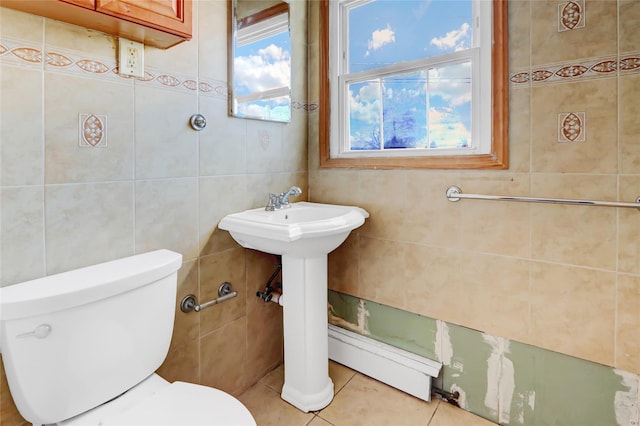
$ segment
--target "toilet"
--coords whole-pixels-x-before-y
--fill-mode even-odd
[[[168,250],[158,250],[5,287],[0,289],[0,349],[11,394],[21,415],[35,425],[221,425],[257,425],[246,407],[234,397],[214,388],[179,381],[171,383],[155,373],[167,355],[173,329],[178,270],[182,263],[182,255]]]

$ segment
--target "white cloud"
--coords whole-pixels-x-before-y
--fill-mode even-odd
[[[471,142],[471,131],[465,125],[462,119],[453,112],[450,108],[444,107],[440,108],[429,108],[429,137],[432,143],[436,143],[438,147],[443,148],[443,147],[454,148],[462,144]]]
[[[466,62],[462,63],[435,68],[429,70],[429,76],[430,92],[432,96],[439,96],[453,107],[462,105],[471,102],[471,76],[470,63]]]
[[[234,72],[235,84],[238,86],[244,86],[248,88],[250,93],[264,91],[270,89],[289,86],[290,78],[290,56],[289,52],[276,45],[272,44],[258,51],[256,55],[244,56],[236,57],[234,61]]]
[[[366,84],[361,86],[357,92],[350,91],[350,116],[357,120],[368,123],[375,123],[379,121],[379,114],[380,102],[378,84]]]
[[[395,33],[388,24],[385,29],[382,29],[373,31],[371,38],[368,42],[368,49],[364,56],[368,56],[372,51],[375,51],[383,47],[384,45],[395,42]]]
[[[453,49],[456,51],[461,50],[466,48],[465,43],[468,38],[470,27],[468,23],[463,23],[459,29],[454,30],[447,32],[445,36],[439,38],[435,37],[431,40],[430,44],[435,46],[442,50],[446,50]]]

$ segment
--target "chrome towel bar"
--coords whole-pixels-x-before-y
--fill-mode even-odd
[[[457,186],[450,186],[446,192],[446,197],[453,202],[463,199],[474,199],[487,200],[506,201],[523,202],[540,203],[563,204],[575,205],[596,206],[632,208],[636,208],[640,210],[640,197],[636,198],[636,202],[593,201],[589,200],[561,199],[547,198],[527,197],[523,197],[496,195],[466,194]]]

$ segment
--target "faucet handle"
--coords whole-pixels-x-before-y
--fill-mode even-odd
[[[266,206],[265,207],[265,211],[274,211],[277,207],[279,203],[279,197],[276,193],[270,192],[268,198],[268,202]]]

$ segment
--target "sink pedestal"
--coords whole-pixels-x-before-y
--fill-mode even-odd
[[[292,204],[287,208],[271,211],[261,207],[225,216],[217,226],[221,229],[228,230],[236,241],[244,247],[282,256],[282,296],[284,331],[284,357],[285,381],[281,395],[284,400],[305,412],[320,410],[330,403],[334,395],[332,382],[328,374],[327,255],[345,241],[351,231],[362,225],[369,214],[360,207],[301,202]]]
[[[327,254],[314,257],[302,258],[286,255],[282,255],[282,278],[284,337],[284,358],[285,380],[281,395],[282,398],[304,412],[319,410],[327,406],[333,398],[334,394],[333,384],[328,373],[327,290]]]

